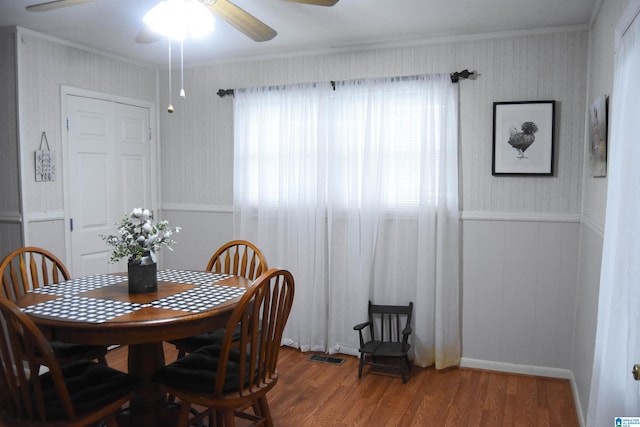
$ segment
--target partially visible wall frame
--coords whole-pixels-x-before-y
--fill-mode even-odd
[[[554,136],[555,100],[543,101],[493,102],[493,145],[492,172],[493,176],[506,175],[525,175],[552,176],[554,169]]]
[[[607,167],[607,144],[608,122],[608,99],[605,95],[601,95],[593,102],[589,112],[590,145],[589,146],[590,164],[591,172],[593,177],[606,177]]]

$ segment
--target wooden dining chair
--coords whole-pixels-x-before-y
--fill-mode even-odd
[[[70,275],[67,269],[60,259],[50,252],[44,249],[32,246],[17,249],[7,255],[0,264],[0,271],[2,283],[2,291],[5,298],[15,301],[32,289],[33,289],[70,279]]]
[[[182,427],[199,420],[188,420],[192,405],[200,405],[209,409],[198,414],[200,418],[211,417],[216,416],[216,426],[234,426],[236,416],[269,426],[273,423],[266,395],[276,384],[278,379],[277,362],[284,328],[293,304],[294,292],[294,279],[290,272],[282,269],[270,269],[257,278],[247,290],[232,313],[225,330],[221,343],[204,347],[155,372],[151,379],[161,385],[166,392],[178,398],[181,402],[178,425]],[[241,409],[250,407],[253,411]]]
[[[212,256],[206,268],[206,271],[241,276],[253,281],[264,272],[268,270],[268,265],[266,259],[257,246],[250,242],[245,240],[233,240],[222,245]],[[220,329],[210,332],[196,335],[189,337],[169,341],[169,343],[174,345],[178,351],[178,358],[184,357],[186,353],[190,353],[200,348],[220,341],[225,330]]]
[[[0,275],[2,296],[14,302],[19,298],[31,290],[70,279],[70,275],[67,269],[60,259],[50,252],[42,248],[31,246],[18,248],[6,256],[0,264]],[[108,350],[107,346],[100,346],[64,343],[59,341],[52,341],[51,345],[61,364],[78,359],[96,359],[106,365],[106,355]]]
[[[60,364],[49,343],[35,323],[10,300],[0,296],[0,396],[0,425],[15,427],[27,426],[76,427],[95,425],[103,419],[109,427],[117,426],[115,414],[130,398],[139,380],[129,375],[92,360],[76,360],[65,365]]]
[[[358,331],[360,344],[359,353],[360,351],[358,377],[362,376],[364,364],[376,367],[391,368],[399,370],[403,383],[407,383],[407,372],[412,368],[408,353],[411,347],[408,341],[412,331],[411,325],[413,306],[412,302],[405,306],[372,304],[369,300],[368,309],[368,321],[354,326],[354,330]],[[393,363],[395,361],[400,363]]]
[[[241,276],[251,280],[255,280],[259,276],[268,269],[266,258],[264,256],[257,246],[250,242],[245,240],[233,240],[222,245],[212,256],[206,268],[207,271]]]

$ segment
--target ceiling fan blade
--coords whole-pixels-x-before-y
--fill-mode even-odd
[[[56,0],[29,6],[25,7],[27,11],[36,12],[44,11],[71,6],[78,4],[91,2],[95,0]]]
[[[299,3],[322,6],[332,6],[336,4],[339,0],[286,0],[286,1],[298,3]]]
[[[150,28],[148,25],[144,25],[144,27],[140,30],[135,39],[136,43],[144,44],[148,44],[156,42],[162,39],[163,36]]]
[[[235,28],[255,41],[259,42],[271,40],[277,35],[276,31],[244,10],[227,0],[216,0],[212,5],[207,2],[203,2],[213,13],[226,21]]]

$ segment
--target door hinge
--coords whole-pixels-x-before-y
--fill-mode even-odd
[[[148,138],[150,143],[151,143],[152,137],[152,130],[150,127],[148,130]]]
[[[70,120],[67,116],[66,121],[66,129],[69,130],[70,130]]]
[[[70,218],[70,230],[72,233],[74,229],[73,224],[73,218]]]

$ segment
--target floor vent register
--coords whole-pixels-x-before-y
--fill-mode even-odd
[[[318,354],[310,356],[308,360],[318,362],[336,365],[341,365],[344,361],[344,359],[337,357],[326,356],[322,355],[316,355]]]

